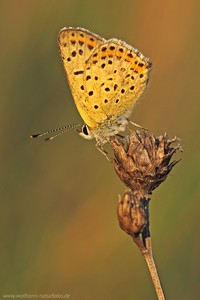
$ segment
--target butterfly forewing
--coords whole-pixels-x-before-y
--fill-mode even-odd
[[[83,101],[87,95],[84,84],[84,80],[86,71],[86,62],[87,60],[98,46],[106,40],[84,29],[78,28],[63,28],[60,32],[58,36],[58,41],[60,52],[61,58],[62,58],[67,77],[72,93],[75,102],[78,110],[86,124],[93,126],[93,121],[88,112]]]

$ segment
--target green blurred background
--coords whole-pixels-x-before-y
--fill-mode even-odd
[[[47,143],[42,140],[31,140],[27,137],[33,133],[81,121],[68,87],[57,47],[57,33],[65,26],[82,26],[106,38],[117,37],[137,48],[153,62],[150,85],[144,96],[133,112],[132,119],[157,135],[162,134],[166,131],[171,138],[176,135],[182,139],[184,153],[175,156],[183,159],[174,169],[165,183],[154,192],[151,203],[151,228],[155,257],[167,299],[199,299],[200,291],[199,278],[200,274],[199,251],[199,198],[200,194],[199,173],[200,87],[199,78],[200,26],[199,16],[200,4],[198,0],[138,1],[46,0],[0,0],[0,72],[1,156],[1,193],[0,232],[1,240],[0,277],[1,295],[6,294],[69,294],[71,299],[116,299],[137,299],[141,300],[156,299],[149,273],[141,255],[129,236],[125,235],[119,228],[116,213],[118,194],[123,194],[125,188],[114,173],[112,166],[96,149],[93,141],[89,142],[80,138],[73,130],[51,142]]]

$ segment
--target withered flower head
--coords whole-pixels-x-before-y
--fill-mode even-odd
[[[142,130],[140,131],[136,131],[122,140],[116,138],[110,141],[115,156],[113,161],[116,172],[122,181],[134,192],[142,190],[146,193],[149,194],[164,181],[171,170],[178,161],[174,161],[170,163],[171,158],[177,149],[181,149],[180,145],[172,146],[173,143],[178,142],[177,138],[169,140],[166,135],[157,137],[150,135],[147,130]]]

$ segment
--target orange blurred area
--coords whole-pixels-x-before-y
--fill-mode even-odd
[[[95,147],[95,142],[81,139],[76,132],[72,130],[51,142],[46,143],[41,139],[32,140],[28,138],[31,134],[69,124],[82,122],[76,108],[68,86],[57,46],[57,34],[61,28],[70,26],[86,28],[107,39],[114,37],[125,41],[139,50],[154,63],[149,87],[133,112],[132,120],[146,128],[156,135],[167,132],[170,138],[177,136],[181,138],[184,152],[176,155],[176,159],[182,158],[169,177],[152,196],[150,211],[152,240],[159,273],[168,299],[199,299],[200,290],[199,286],[200,266],[198,256],[200,244],[198,237],[199,225],[198,219],[200,190],[199,179],[199,158],[200,144],[198,139],[200,127],[199,57],[200,45],[199,41],[200,29],[199,15],[200,5],[198,0],[156,1],[116,1],[40,0],[0,0],[0,34],[1,38],[0,57],[0,80],[1,84],[0,119],[1,149],[0,190],[1,194],[0,227],[1,246],[0,255],[0,281],[2,295],[33,294],[47,296],[51,294],[70,295],[70,299],[116,299],[136,299],[143,300],[156,298],[149,273],[141,255],[131,239],[119,229],[116,213],[118,194],[123,194],[125,188],[115,174],[112,166]]]

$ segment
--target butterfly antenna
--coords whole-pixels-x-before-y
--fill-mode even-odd
[[[48,138],[45,138],[45,141],[53,140],[56,137],[66,132],[71,129],[75,128],[79,126],[81,126],[81,124],[70,124],[72,125],[68,125],[64,126],[54,129],[41,133],[31,135],[30,138],[35,138],[39,137],[52,133],[59,131],[62,131]]]

